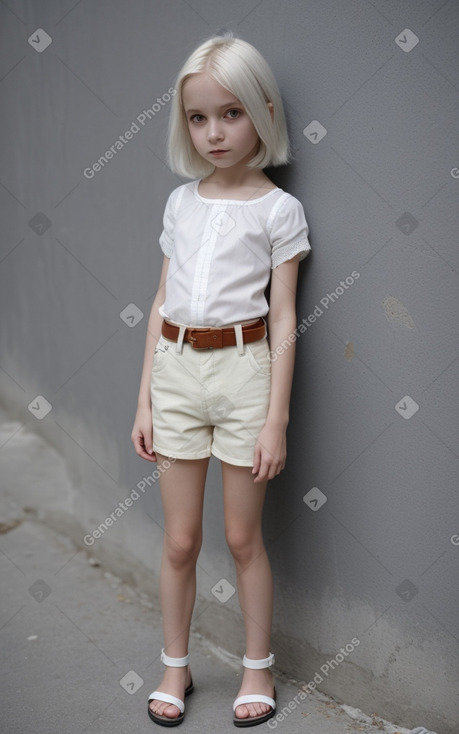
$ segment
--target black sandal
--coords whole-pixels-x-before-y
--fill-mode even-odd
[[[162,726],[171,727],[181,724],[184,719],[185,711],[185,706],[182,700],[172,695],[156,690],[150,694],[148,701],[148,714],[151,720]],[[163,715],[157,714],[151,711],[149,704],[153,700],[160,700],[179,707],[180,713],[177,717],[170,717]],[[166,655],[163,647],[161,654],[161,659],[164,664],[171,667],[184,667],[188,665],[190,656],[189,653],[183,658],[173,658]],[[185,697],[191,694],[195,688],[192,680],[185,690]]]
[[[233,702],[233,713],[239,705],[250,703],[265,703],[271,706],[271,710],[264,714],[258,716],[241,718],[234,715],[233,722],[236,727],[247,727],[256,725],[267,721],[274,716],[276,705],[276,690],[274,687],[274,696],[273,698],[259,694],[252,694],[240,696]],[[243,666],[247,668],[256,669],[261,669],[270,667],[274,662],[274,656],[271,652],[268,657],[264,659],[253,660],[248,658],[244,654],[243,661]]]

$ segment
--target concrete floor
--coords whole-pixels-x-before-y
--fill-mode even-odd
[[[0,570],[2,581],[0,617],[0,640],[2,660],[0,731],[5,734],[104,734],[161,731],[147,716],[148,694],[159,684],[163,668],[159,658],[162,642],[160,611],[147,596],[112,574],[87,552],[75,546],[43,509],[58,503],[62,469],[54,451],[40,438],[12,422],[5,422],[0,431]],[[232,722],[232,702],[239,688],[241,673],[240,661],[193,633],[190,642],[191,665],[196,691],[186,699],[186,717],[179,732],[235,732]],[[315,734],[396,734],[409,734],[409,731],[340,704],[317,691],[294,703],[300,686],[294,681],[287,680],[274,667],[278,702],[277,717],[255,729],[259,732],[276,729],[283,734],[310,733]],[[40,472],[27,461],[30,450],[39,448]]]

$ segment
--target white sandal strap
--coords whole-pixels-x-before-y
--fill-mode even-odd
[[[267,696],[254,694],[244,695],[237,698],[236,699],[233,704],[233,712],[240,705],[251,703],[265,703],[270,706],[271,706],[274,711],[276,707],[276,703],[274,699]]]
[[[261,669],[270,667],[275,661],[274,654],[270,653],[268,657],[264,659],[259,659],[257,660],[248,658],[244,654],[243,661],[243,666],[247,668],[254,669]]]
[[[178,707],[181,713],[184,713],[185,706],[183,701],[169,694],[158,691],[153,691],[150,695],[148,701],[149,702],[154,699],[166,702],[174,705]]]
[[[188,665],[190,657],[189,652],[185,657],[179,658],[175,658],[168,656],[165,652],[165,648],[162,648],[161,653],[161,660],[166,666],[175,667],[184,667]]]

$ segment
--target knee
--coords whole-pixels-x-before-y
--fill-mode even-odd
[[[233,528],[226,531],[226,540],[230,551],[235,561],[244,565],[251,562],[255,554],[260,553],[263,548],[263,544],[260,538],[254,533],[241,528]]]
[[[180,569],[186,567],[187,565],[196,563],[197,558],[199,554],[202,540],[201,535],[197,536],[190,534],[180,534],[175,536],[166,535],[164,551],[170,564],[176,569]]]

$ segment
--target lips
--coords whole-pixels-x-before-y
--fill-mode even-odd
[[[228,150],[222,149],[216,149],[209,152],[212,154],[219,153],[223,153],[228,152]]]

